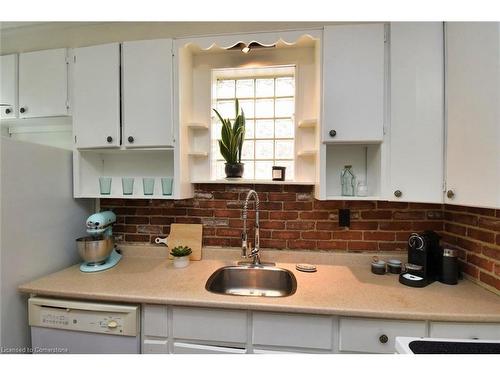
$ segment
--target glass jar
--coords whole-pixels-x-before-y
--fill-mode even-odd
[[[357,185],[357,190],[356,195],[361,197],[365,197],[368,196],[368,188],[366,182],[362,181],[359,181]]]
[[[352,166],[350,165],[346,165],[342,171],[341,174],[341,188],[342,196],[354,196],[356,184],[356,178],[353,172],[352,171]]]

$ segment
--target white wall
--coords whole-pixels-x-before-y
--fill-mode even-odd
[[[26,296],[18,293],[17,288],[20,284],[79,262],[79,258],[75,244],[75,239],[85,235],[85,221],[89,214],[93,212],[93,200],[73,200],[72,181],[72,156],[71,151],[1,138],[1,213],[0,262],[1,338],[0,345],[4,347],[23,347],[29,344],[29,334],[27,320]]]

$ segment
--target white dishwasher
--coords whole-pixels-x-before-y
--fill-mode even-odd
[[[129,354],[140,353],[140,307],[136,305],[126,305],[106,303],[98,303],[46,298],[33,297],[28,300],[29,323],[31,330],[32,347],[33,353],[71,353],[94,354]]]

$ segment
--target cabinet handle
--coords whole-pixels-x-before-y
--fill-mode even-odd
[[[385,344],[388,342],[388,336],[384,334],[380,336],[379,339],[380,343]]]
[[[114,139],[110,136],[109,135],[106,139],[108,143],[111,143],[113,140]]]
[[[402,196],[402,192],[400,190],[396,190],[395,192],[394,190],[394,195],[395,197],[400,198]]]
[[[5,114],[10,114],[12,112],[10,108],[6,108],[8,109],[5,109]]]
[[[21,112],[19,113],[24,113],[28,110],[24,107],[21,107],[19,111]]]
[[[134,141],[134,137],[130,136],[128,138],[128,142],[131,143],[135,142]]]
[[[334,131],[333,129],[329,131],[330,138],[331,137],[335,137],[337,133],[335,129]]]
[[[455,194],[453,190],[448,190],[446,194],[447,198],[452,199],[454,198]]]

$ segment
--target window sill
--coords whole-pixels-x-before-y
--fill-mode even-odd
[[[276,185],[307,185],[311,186],[315,185],[315,182],[309,181],[294,181],[288,180],[284,181],[264,180],[237,179],[221,179],[217,180],[194,180],[190,183],[197,184],[253,184]]]

